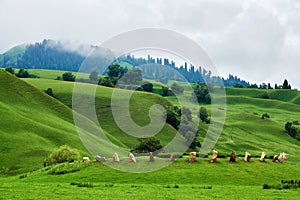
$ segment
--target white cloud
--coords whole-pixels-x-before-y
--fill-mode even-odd
[[[43,39],[68,40],[96,45],[121,32],[144,27],[154,27],[171,29],[187,35],[204,47],[215,61],[219,69],[223,74],[232,73],[254,82],[277,82],[287,78],[300,89],[300,83],[295,73],[300,62],[300,2],[296,0],[266,0],[262,1],[248,0],[241,1],[237,0],[220,1],[216,0],[193,0],[189,1],[163,0],[141,0],[137,1],[133,0],[124,1],[120,0],[103,1],[91,0],[43,0],[1,0],[0,5],[0,53],[16,45],[22,43],[39,41]]]

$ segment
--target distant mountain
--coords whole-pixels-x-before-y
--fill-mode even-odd
[[[34,44],[20,45],[13,48],[3,54],[0,54],[0,67],[4,68],[10,66],[16,68],[39,69],[64,70],[65,71],[78,71],[82,63],[89,53],[95,49],[100,47],[89,45],[80,45],[71,43],[52,40],[43,40],[42,42],[38,42]],[[250,86],[249,82],[242,80],[236,76],[231,75],[227,78],[223,78],[218,76],[212,76],[211,72],[202,67],[188,66],[186,62],[184,66],[177,66],[175,62],[166,58],[152,58],[149,54],[148,58],[136,58],[132,55],[126,55],[119,58],[112,63],[120,63],[124,66],[141,66],[147,64],[142,70],[147,72],[145,78],[164,82],[175,77],[179,78],[176,74],[169,71],[156,70],[157,65],[156,64],[168,66],[180,73],[187,81],[195,83],[202,82],[208,82],[217,85],[224,85],[228,87],[231,87],[238,83],[246,87]],[[100,55],[97,55],[97,63],[93,63],[91,66],[105,65],[107,63],[111,63],[108,57],[113,57],[108,55],[114,54],[108,50],[102,49],[101,48]],[[92,69],[89,68],[85,70],[88,72]]]

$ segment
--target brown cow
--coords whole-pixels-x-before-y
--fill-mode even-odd
[[[275,155],[272,160],[272,162],[276,162],[278,159],[278,155]]]
[[[154,160],[154,156],[152,152],[149,153],[150,160],[148,161],[153,162]]]
[[[236,152],[234,151],[232,151],[229,162],[235,162],[236,160]]]
[[[173,152],[170,156],[170,157],[169,161],[172,162],[175,160],[175,156]]]
[[[113,162],[120,162],[120,160],[117,153],[116,152],[113,156]]]
[[[217,159],[218,152],[215,150],[213,150],[213,152],[212,157],[210,162],[213,163],[215,163]]]
[[[189,162],[196,162],[196,152],[190,152],[190,155]]]
[[[136,163],[136,160],[133,154],[131,153],[130,153],[128,158],[128,162],[132,162]]]

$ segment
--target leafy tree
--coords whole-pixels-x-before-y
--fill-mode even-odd
[[[270,118],[269,114],[267,113],[262,114],[262,118],[261,116],[262,119],[269,118]]]
[[[109,87],[113,87],[114,85],[110,78],[108,77],[102,77],[101,79],[100,77],[98,84],[104,86]]]
[[[109,77],[114,77],[121,78],[126,72],[127,74],[128,69],[126,68],[121,67],[119,64],[113,64],[108,66],[108,71],[107,73]]]
[[[202,122],[208,122],[208,116],[207,109],[205,107],[201,107],[199,113],[199,118],[200,118]]]
[[[80,159],[80,155],[77,149],[73,149],[71,148],[67,145],[62,145],[64,146],[61,146],[57,149],[52,152],[44,161],[44,163],[47,165],[51,165],[66,162],[73,162]]]
[[[276,83],[275,85],[275,89],[278,89],[278,87]]]
[[[162,96],[169,96],[169,92],[170,92],[168,87],[162,86]]]
[[[258,85],[256,84],[252,84],[247,87],[249,88],[258,88]]]
[[[236,88],[243,88],[243,85],[241,83],[237,83],[233,86]]]
[[[177,130],[178,130],[178,127],[180,123],[178,112],[177,114],[175,111],[171,110],[167,110],[167,117],[166,122],[170,124],[172,126]]]
[[[54,97],[53,91],[52,88],[47,88],[49,89],[45,90],[45,93],[49,95],[50,96]]]
[[[296,138],[298,134],[297,128],[294,126],[293,127],[293,122],[287,122],[285,125],[285,129],[291,137]]]
[[[260,83],[259,89],[267,89],[267,84],[266,83],[262,83],[261,85]]]
[[[134,68],[131,70],[127,71],[127,68],[125,74],[124,73],[122,78],[123,79],[121,79],[123,83],[128,84],[137,84],[142,81],[142,70],[138,68]]]
[[[6,67],[5,70],[10,73],[13,74],[15,74],[14,69],[11,67]]]
[[[62,79],[65,81],[75,81],[75,76],[70,72],[64,72],[66,73],[62,74]]]
[[[29,78],[30,76],[28,71],[22,68],[20,69],[19,70],[16,76],[20,78]]]
[[[184,91],[184,87],[181,86],[175,82],[171,85],[171,90],[176,94],[182,94]]]
[[[132,151],[139,153],[143,153],[152,152],[159,150],[163,147],[159,139],[155,137],[149,137],[147,138],[141,138],[140,140],[140,144],[135,147]]]
[[[285,79],[283,85],[282,84],[282,89],[291,89],[291,87],[288,82],[287,79]]]
[[[186,116],[186,117],[188,121],[192,121],[192,113],[188,108],[184,107],[182,107],[180,113],[182,117],[182,115]]]
[[[91,72],[89,76],[90,81],[93,83],[97,83],[99,79],[98,78],[98,72],[97,74],[96,70],[95,70],[91,71]]]
[[[273,89],[270,83],[268,83],[267,89]]]
[[[142,87],[141,85],[142,90],[148,92],[152,92],[153,90],[153,84],[149,82],[144,82],[146,83],[143,83]]]
[[[196,97],[199,103],[200,102],[210,104],[211,102],[211,96],[210,96],[208,88],[206,84],[202,83],[201,84],[197,84],[195,88],[194,87],[194,91],[193,95],[196,95]]]

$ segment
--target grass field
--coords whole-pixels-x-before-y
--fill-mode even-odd
[[[210,158],[199,158],[197,163],[187,163],[187,157],[181,158],[167,167],[154,172],[144,173],[127,173],[118,171],[100,163],[92,162],[87,164],[79,163],[80,170],[76,172],[57,175],[49,174],[49,171],[59,170],[60,166],[42,169],[43,159],[54,149],[66,143],[80,151],[81,155],[93,157],[86,149],[82,143],[75,128],[72,112],[72,94],[74,83],[54,80],[59,75],[64,72],[37,70],[33,72],[41,78],[37,79],[18,79],[0,69],[0,107],[1,111],[0,120],[0,199],[75,199],[138,199],[299,199],[300,189],[277,189],[282,180],[299,180],[300,166],[300,142],[287,135],[284,129],[284,124],[288,121],[300,120],[300,92],[283,90],[267,90],[226,88],[227,99],[225,124],[222,132],[215,147],[220,155],[229,155],[233,149],[240,156],[235,163],[229,163],[227,159],[219,158],[217,163],[213,164],[209,163]],[[114,121],[111,109],[111,97],[113,90],[107,87],[97,86],[95,98],[97,117],[106,136],[115,144],[127,150],[139,142],[136,138],[125,134]],[[154,83],[157,95],[143,92],[135,92],[130,100],[130,113],[134,121],[140,125],[147,125],[150,121],[148,114],[149,108],[156,103],[164,106],[177,105],[178,101],[174,96],[164,97],[158,96],[161,85]],[[286,163],[273,163],[269,159],[264,163],[257,161],[262,151],[267,151],[268,158],[283,151],[290,154]],[[157,135],[164,145],[173,138],[177,131],[167,124]],[[202,143],[209,125],[201,122],[199,126],[199,137]],[[138,162],[131,167],[146,166],[151,166],[147,158],[136,157]],[[249,163],[242,162],[245,151],[250,151],[253,157]],[[79,116],[89,124],[91,129],[98,130],[94,123],[84,116]],[[48,96],[43,91],[52,87],[55,98]],[[263,184],[276,185],[276,189],[262,189]],[[113,166],[119,164],[110,162],[113,152],[109,152],[107,164]],[[124,155],[121,155],[121,163],[131,166]],[[260,119],[263,112],[270,115],[270,119]],[[211,105],[200,105],[211,111]],[[101,141],[105,149],[109,144],[105,141]],[[90,133],[86,130],[85,137],[91,137]],[[74,165],[68,163],[67,168],[71,169]],[[83,105],[80,109],[85,109],[90,105]],[[269,95],[269,99],[264,99],[265,93]],[[79,83],[84,87],[87,83]],[[219,92],[217,87],[214,92]],[[83,96],[88,94],[83,91]],[[183,98],[189,98],[188,94]]]
[[[76,195],[76,199],[174,199],[275,199],[298,199],[300,192],[300,188],[296,189],[262,189],[263,184],[276,185],[280,185],[282,180],[293,180],[298,179],[300,170],[298,166],[286,163],[272,163],[269,159],[264,164],[254,159],[249,163],[243,163],[242,158],[238,158],[237,163],[229,163],[227,159],[218,159],[218,162],[214,164],[209,163],[209,159],[200,159],[195,163],[189,163],[185,161],[188,158],[181,158],[168,167],[155,172],[140,174],[123,173],[112,169],[100,163],[90,163],[77,172],[60,175],[56,175],[48,174],[48,171],[41,170],[24,175],[4,178],[0,179],[0,184],[1,198],[6,199],[55,199],[73,199]]]

